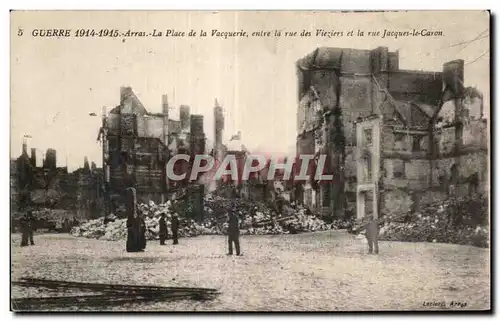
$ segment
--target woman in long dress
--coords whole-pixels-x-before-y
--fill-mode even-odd
[[[136,196],[136,192],[134,188],[127,188],[125,198],[126,202],[127,220],[127,239],[126,248],[127,252],[136,252],[140,250],[139,241],[140,237],[138,219]]]

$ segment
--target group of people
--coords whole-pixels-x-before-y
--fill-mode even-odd
[[[126,192],[127,225],[127,239],[126,248],[127,252],[142,252],[145,250],[147,241],[146,234],[147,229],[142,210],[138,207],[136,199],[136,192],[134,188],[128,188]],[[159,228],[160,244],[165,246],[165,242],[168,237],[168,233],[166,217],[165,213],[162,213],[159,223]],[[173,243],[174,245],[178,244],[178,238],[179,220],[177,214],[174,214],[171,219],[171,226]]]
[[[165,241],[168,239],[168,235],[167,222],[165,213],[162,213],[159,222],[159,229],[160,245],[165,245]],[[179,244],[178,243],[178,237],[179,221],[178,217],[176,213],[175,212],[171,219],[171,229],[172,233],[173,245]]]
[[[129,188],[127,191],[126,203],[127,213],[127,233],[126,252],[144,252],[147,242],[146,233],[147,229],[145,220],[141,209],[137,206],[135,189]],[[240,234],[239,219],[236,213],[236,208],[229,213],[227,222],[228,228],[228,255],[233,255],[233,245],[238,256],[242,255],[240,245],[239,238]],[[34,245],[33,233],[36,229],[36,221],[31,211],[27,211],[26,215],[22,217],[20,222],[22,235],[22,239],[21,246]],[[164,245],[169,236],[167,226],[167,221],[166,214],[162,213],[159,222],[159,229],[160,245]],[[179,219],[176,213],[171,216],[171,226],[173,245],[178,244]]]

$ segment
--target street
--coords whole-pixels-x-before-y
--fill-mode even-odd
[[[35,235],[36,246],[20,248],[20,235],[12,234],[12,281],[27,277],[74,281],[146,285],[217,288],[222,294],[213,301],[188,301],[130,304],[111,308],[111,310],[178,311],[261,311],[306,310],[310,311],[422,310],[436,309],[432,302],[444,302],[448,310],[453,302],[454,309],[490,309],[489,249],[448,244],[380,242],[380,256],[366,254],[366,244],[343,231],[327,231],[294,235],[260,236],[241,236],[243,257],[226,256],[227,242],[223,236],[204,236],[180,239],[180,245],[160,246],[158,241],[148,243],[145,253],[126,253],[124,241],[116,242],[73,237],[66,234]],[[49,295],[38,289],[22,289],[14,286],[11,293],[13,298]],[[59,307],[54,310],[63,310],[68,308]]]

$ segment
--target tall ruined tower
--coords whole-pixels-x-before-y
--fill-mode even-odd
[[[182,145],[186,150],[190,150],[190,134],[191,126],[190,107],[186,105],[181,105],[179,109],[180,127],[180,136],[179,134],[180,141],[180,145]]]
[[[34,169],[37,165],[36,158],[36,148],[31,148],[31,159],[30,157],[32,167],[34,167]]]
[[[168,96],[166,95],[162,95],[162,104],[163,124],[163,140],[165,145],[168,146],[168,135],[169,131],[168,124],[169,115]]]
[[[84,171],[88,172],[89,170],[90,172],[90,165],[88,159],[88,158],[86,155],[84,158]]]
[[[48,150],[47,148],[46,154],[44,167],[51,170],[55,170],[57,166],[57,163],[56,150],[49,148]]]
[[[190,141],[191,151],[191,155],[203,155],[205,152],[205,141],[204,124],[204,119],[203,115],[190,115],[190,135],[191,143]]]
[[[215,99],[214,114],[214,124],[215,122],[214,129],[215,133],[214,138],[215,136],[214,147],[214,157],[217,161],[221,162],[223,157],[222,152],[222,140],[224,128],[224,121],[223,108],[219,104],[218,99]]]
[[[181,105],[179,111],[179,115],[181,126],[181,132],[184,133],[188,133],[190,130],[190,107],[186,105]]]

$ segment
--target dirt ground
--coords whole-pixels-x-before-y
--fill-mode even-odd
[[[294,235],[266,236],[241,236],[243,257],[226,256],[226,239],[221,236],[204,236],[180,240],[180,245],[160,246],[158,242],[149,242],[145,253],[125,253],[125,242],[102,241],[55,234],[35,235],[36,246],[20,248],[20,235],[12,235],[11,275],[13,280],[23,277],[30,277],[87,282],[217,288],[222,294],[214,300],[202,302],[187,301],[129,304],[108,310],[191,311],[238,311],[329,310],[353,311],[368,310],[418,310],[443,309],[424,305],[446,304],[444,309],[490,310],[490,288],[489,249],[446,244],[381,242],[379,256],[366,254],[366,244],[341,230]],[[11,297],[44,296],[43,290],[13,288]],[[459,306],[451,307],[452,302],[460,302]]]

